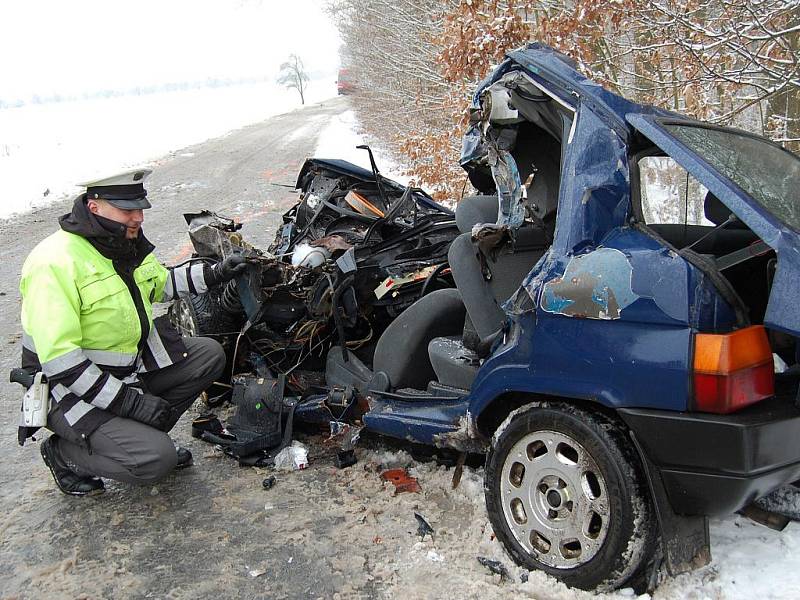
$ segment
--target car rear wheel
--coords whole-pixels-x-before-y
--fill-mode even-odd
[[[572,586],[584,589],[609,590],[619,587],[643,571],[653,551],[656,534],[655,516],[636,456],[617,425],[605,416],[560,403],[534,403],[514,411],[497,430],[487,459],[485,489],[487,508],[495,533],[515,561],[526,568],[543,570]]]

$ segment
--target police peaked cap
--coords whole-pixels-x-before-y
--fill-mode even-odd
[[[147,193],[144,187],[144,181],[153,171],[149,169],[136,169],[105,178],[79,184],[86,188],[87,200],[96,199],[103,199],[118,208],[126,210],[147,209],[152,206],[146,197]]]

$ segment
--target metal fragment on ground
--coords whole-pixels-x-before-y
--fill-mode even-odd
[[[423,541],[426,535],[430,535],[433,540],[435,532],[433,528],[427,520],[423,516],[416,512],[414,512],[414,516],[418,523],[417,533]]]
[[[463,468],[466,460],[467,453],[465,452],[460,453],[455,467],[451,484],[451,489],[456,489],[460,483],[462,476],[463,472]]]
[[[510,579],[510,576],[505,566],[500,561],[487,558],[486,557],[478,556],[477,559],[480,564],[484,566],[493,573],[501,576],[501,579]]]

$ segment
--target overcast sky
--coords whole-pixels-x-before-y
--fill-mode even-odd
[[[45,97],[55,93],[69,95],[111,89],[125,90],[134,86],[199,81],[209,78],[275,77],[282,62],[293,52],[301,56],[308,71],[334,72],[338,64],[339,37],[322,8],[322,0],[20,0],[3,2],[0,9],[0,101],[28,100],[34,94]]]

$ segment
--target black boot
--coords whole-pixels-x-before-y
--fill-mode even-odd
[[[192,453],[186,448],[175,445],[178,460],[175,469],[182,469],[190,466],[193,464],[193,460]]]
[[[58,488],[65,494],[76,496],[96,495],[105,492],[104,484],[101,479],[96,477],[84,477],[77,474],[70,469],[59,455],[55,445],[58,436],[53,435],[42,442],[40,450],[44,461],[51,472]]]

